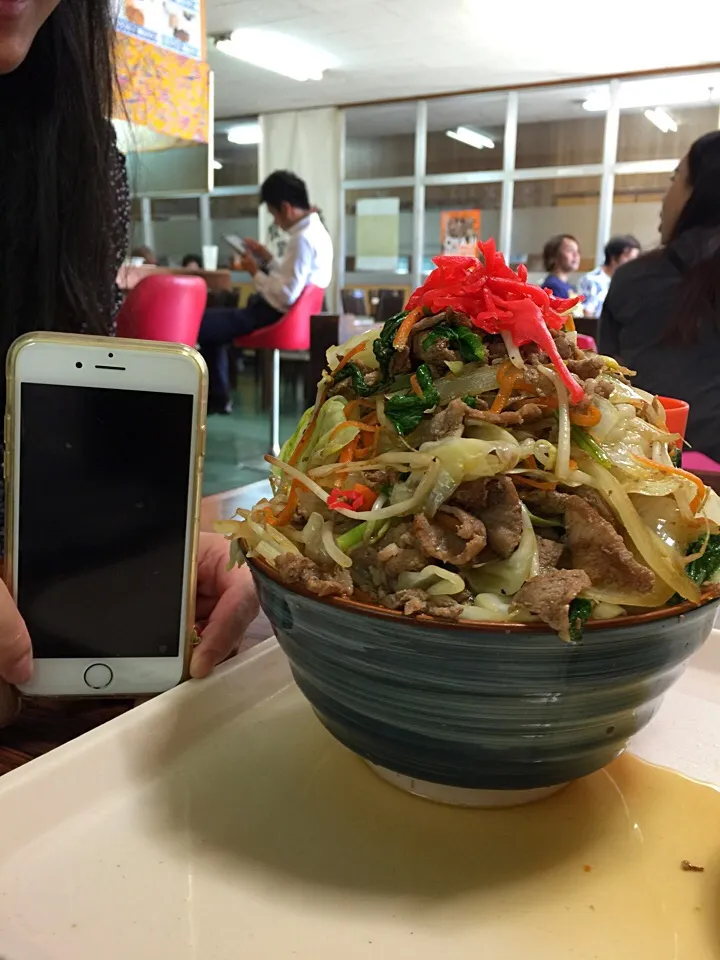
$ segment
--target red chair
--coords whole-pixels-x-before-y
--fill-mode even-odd
[[[199,331],[207,299],[207,284],[199,277],[159,273],[142,279],[128,294],[117,315],[117,333],[118,337],[181,343],[193,347],[197,345]]]
[[[285,315],[277,322],[235,339],[234,344],[238,348],[258,350],[267,349],[273,350],[272,383],[271,451],[276,457],[280,452],[279,434],[280,394],[280,351],[305,351],[310,349],[310,322],[312,315],[319,313],[322,309],[325,290],[313,285],[307,285],[298,298]]]

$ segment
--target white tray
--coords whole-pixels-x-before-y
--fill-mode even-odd
[[[602,960],[660,960],[686,956],[672,919],[673,901],[632,907],[642,915],[627,918],[629,924],[669,925],[660,950],[621,939],[604,952],[584,951],[598,931],[622,924],[622,916],[598,886],[601,867],[584,878],[569,852],[511,873],[500,862],[479,881],[478,817],[503,817],[492,822],[526,831],[529,817],[548,817],[546,804],[502,813],[454,810],[409,797],[380,781],[368,768],[329,738],[292,683],[285,658],[272,639],[219,670],[211,679],[178,687],[0,779],[0,956],[5,960],[245,960],[353,960],[364,957],[469,960],[544,960],[598,956]],[[706,781],[720,784],[720,633],[716,631],[632,749],[641,756]],[[612,777],[607,779],[608,801],[628,825],[632,863],[616,863],[618,885],[630,904],[647,866],[627,802]],[[699,898],[709,876],[683,873],[683,891]],[[573,785],[557,798],[557,817],[573,818]],[[679,875],[679,856],[702,857],[703,850],[673,850],[672,869]],[[602,850],[589,846],[584,854],[602,864]],[[694,950],[692,960],[720,956],[720,952]],[[548,907],[546,889],[554,883],[561,891]],[[520,834],[513,828],[506,837],[510,846]]]

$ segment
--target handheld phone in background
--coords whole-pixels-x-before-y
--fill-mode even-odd
[[[194,623],[197,545],[205,435],[207,372],[201,356],[184,345],[70,335],[38,333],[18,339],[9,352],[6,417],[6,577],[33,642],[34,675],[21,691],[35,695],[102,695],[155,693],[169,688],[185,677]]]
[[[241,257],[245,255],[248,251],[243,239],[236,235],[224,235],[223,240]]]

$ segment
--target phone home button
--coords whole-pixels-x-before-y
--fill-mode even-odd
[[[99,690],[109,686],[113,679],[113,672],[107,665],[100,663],[96,663],[86,669],[84,675],[84,680],[87,685],[93,689]]]

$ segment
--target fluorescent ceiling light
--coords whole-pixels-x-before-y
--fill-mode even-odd
[[[671,132],[677,132],[678,126],[676,122],[667,111],[660,107],[652,109],[648,109],[644,111],[644,116],[659,129],[664,133]]]
[[[250,122],[237,125],[230,128],[227,133],[227,138],[229,142],[239,145],[250,145],[259,144],[262,140],[262,131],[259,123],[255,122]]]
[[[494,141],[490,138],[483,134],[464,126],[460,126],[455,130],[450,130],[446,131],[446,135],[451,138],[478,149],[493,149],[495,145]]]
[[[223,169],[223,165],[220,161],[216,160],[213,160],[213,169],[215,170],[219,170]]]
[[[336,65],[335,59],[326,53],[295,38],[276,32],[252,28],[242,28],[232,32],[229,39],[220,39],[215,41],[216,48],[227,55],[261,68],[271,71],[298,81],[315,80],[322,80],[324,71]]]
[[[621,109],[632,109],[651,108],[660,103],[670,106],[688,105],[717,102],[720,85],[720,73],[708,73],[667,78],[657,78],[635,81],[622,81],[619,94],[619,104]],[[608,86],[592,93],[583,103],[583,108],[590,112],[605,112],[609,109],[610,98]]]

